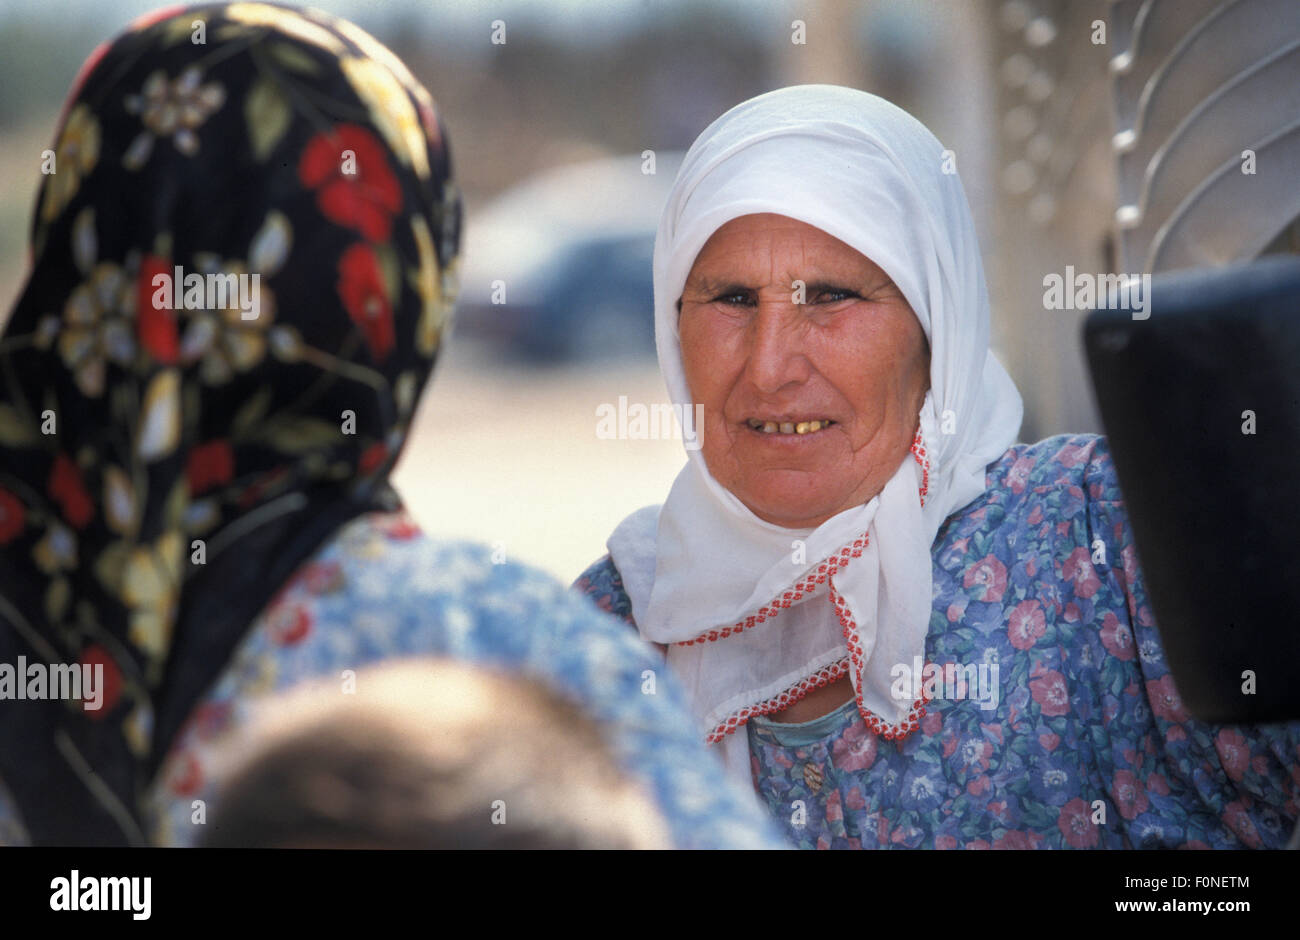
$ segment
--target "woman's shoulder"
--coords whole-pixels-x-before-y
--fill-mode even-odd
[[[320,554],[301,569],[278,596],[278,608],[297,603],[314,609],[322,624],[355,633],[356,617],[362,615],[375,632],[399,647],[434,645],[459,654],[526,658],[537,653],[522,637],[517,624],[529,622],[534,636],[548,635],[552,642],[560,635],[619,632],[549,573],[510,556],[504,547],[426,535],[405,513],[378,513],[358,518],[343,529]],[[612,593],[625,598],[617,571],[611,567],[604,581]]]
[[[1032,443],[1015,444],[987,468],[985,493],[948,519],[937,538],[942,546],[1005,543],[1005,551],[1023,554],[1038,551],[1070,555],[1081,546],[1093,546],[1098,535],[1127,541],[1127,521],[1119,485],[1106,438],[1095,434],[1060,434]]]
[[[1085,488],[1090,499],[1119,499],[1118,485],[1107,440],[1103,435],[1087,433],[1083,434],[1058,434],[1033,443],[1017,443],[987,468],[989,490],[1004,489],[1014,494],[1070,486]]]
[[[249,628],[212,695],[229,699],[288,688],[297,683],[386,658],[417,655],[444,655],[481,663],[550,673],[579,687],[594,684],[596,671],[618,661],[631,673],[643,666],[644,648],[549,573],[516,560],[494,546],[430,537],[405,513],[371,513],[350,521],[286,582]]]
[[[405,511],[364,514],[346,525],[308,562],[299,569],[277,596],[278,602],[296,594],[321,602],[330,598],[347,607],[382,600],[386,608],[425,610],[431,602],[460,605],[474,612],[503,610],[503,605],[567,608],[571,603],[562,583],[549,573],[512,557],[506,547],[428,535]]]
[[[517,562],[492,546],[429,537],[401,514],[374,514],[353,520],[288,583],[254,625],[218,681],[179,734],[151,793],[155,839],[162,844],[190,845],[199,837],[190,815],[194,794],[214,795],[209,749],[217,736],[247,722],[259,700],[310,679],[335,678],[382,660],[411,656],[438,656],[528,675],[581,705],[601,726],[611,729],[611,745],[622,763],[654,787],[680,847],[748,847],[774,844],[762,816],[748,811],[740,793],[721,781],[695,730],[684,694],[662,676],[654,696],[644,694],[645,677],[663,665],[650,647],[545,571]]]

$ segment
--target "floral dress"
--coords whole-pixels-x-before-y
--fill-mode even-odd
[[[299,684],[403,656],[438,655],[534,677],[578,704],[605,730],[606,741],[618,763],[652,795],[678,848],[782,848],[783,841],[749,796],[731,783],[694,733],[684,694],[664,672],[651,648],[543,573],[515,563],[493,564],[491,549],[471,544],[427,539],[404,513],[378,513],[357,518],[297,573],[256,621],[222,675],[190,715],[151,789],[153,842],[164,846],[195,845],[220,811],[209,770],[214,748],[223,734],[244,724],[260,699]],[[26,843],[21,821],[0,785],[0,845]]]
[[[944,522],[933,545],[933,604],[926,653],[927,663],[996,666],[995,694],[978,699],[952,681],[930,702],[918,731],[892,742],[874,735],[850,702],[816,720],[795,725],[754,718],[738,733],[748,733],[755,788],[792,844],[803,848],[1278,848],[1286,844],[1300,812],[1300,724],[1241,727],[1200,723],[1185,712],[1169,671],[1138,566],[1130,528],[1104,437],[1078,434],[1015,446],[987,469],[987,492]],[[630,604],[615,568],[607,557],[586,571],[575,585],[603,608],[632,623]]]

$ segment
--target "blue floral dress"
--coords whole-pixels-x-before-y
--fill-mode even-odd
[[[850,702],[819,719],[795,725],[754,718],[740,733],[748,733],[755,788],[792,843],[803,848],[1277,848],[1286,844],[1300,810],[1300,724],[1242,727],[1211,725],[1189,718],[1173,684],[1145,592],[1123,503],[1104,438],[1078,434],[1015,446],[988,468],[986,493],[945,521],[933,544],[933,605],[925,658],[933,664],[998,664],[998,697],[953,696],[931,700],[918,731],[889,742],[871,732]],[[607,557],[585,572],[575,585],[603,608],[631,622],[631,607],[615,567]]]
[[[624,769],[653,795],[677,848],[782,848],[785,843],[751,797],[725,779],[723,771],[695,734],[685,697],[650,647],[545,574],[515,563],[493,564],[489,547],[427,539],[404,513],[374,513],[357,518],[295,574],[250,629],[227,668],[184,725],[152,788],[153,841],[161,845],[197,844],[214,809],[210,761],[217,737],[245,722],[258,699],[298,684],[402,656],[439,655],[529,675],[576,702],[605,729],[607,745]],[[27,842],[21,820],[0,785],[0,845]]]

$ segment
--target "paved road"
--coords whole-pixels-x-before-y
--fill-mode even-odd
[[[511,367],[490,351],[453,338],[419,408],[415,429],[394,479],[416,518],[431,535],[470,538],[500,547],[508,558],[537,565],[569,583],[581,570],[605,552],[604,541],[622,517],[645,504],[662,502],[686,455],[680,440],[601,440],[596,433],[598,406],[627,396],[630,404],[668,401],[655,362],[648,360],[557,370],[537,370]]]

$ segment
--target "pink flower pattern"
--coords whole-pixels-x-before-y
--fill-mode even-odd
[[[779,724],[746,726],[760,795],[792,844],[804,848],[908,847],[957,849],[1282,847],[1296,822],[1295,786],[1300,782],[1300,724],[1238,728],[1201,723],[1187,714],[1167,667],[1105,439],[1081,434],[1014,446],[987,469],[988,491],[945,522],[933,545],[935,587],[926,661],[999,665],[996,708],[985,709],[974,699],[932,701],[918,730],[900,741],[878,740],[852,708],[834,711],[816,724],[816,740],[787,743]],[[630,622],[630,605],[607,558],[587,571],[577,586]],[[792,826],[790,805],[799,799],[807,809],[802,825]],[[1105,542],[1105,561],[1093,562],[1096,538]]]

